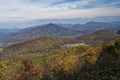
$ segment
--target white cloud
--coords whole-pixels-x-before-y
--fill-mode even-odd
[[[76,7],[80,6],[82,6],[80,7],[85,6],[94,1],[96,0],[83,0],[74,2],[62,3],[55,6],[48,6],[52,3],[62,1],[60,0],[38,0],[38,2],[33,2],[35,3],[30,2],[30,0],[0,0],[0,21],[14,21],[27,20],[40,19],[57,18],[87,18],[91,17],[106,16],[120,16],[120,8],[114,7],[113,5],[117,4],[119,3],[113,3],[112,2],[112,6],[107,7],[109,6],[102,7],[104,6],[101,7],[85,9],[79,9]]]
[[[81,1],[70,2],[59,4],[55,6],[62,7],[67,7],[65,6],[72,8],[77,8],[77,6],[81,6],[82,7],[89,4],[91,2],[95,0],[79,0]]]

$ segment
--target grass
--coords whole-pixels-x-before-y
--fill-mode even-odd
[[[65,44],[60,47],[64,48],[70,48],[82,45],[86,45],[83,43],[77,43],[73,44]]]

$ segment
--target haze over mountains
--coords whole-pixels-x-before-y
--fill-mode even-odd
[[[96,22],[92,21],[90,22],[89,22],[85,24],[58,24],[50,23],[45,25],[41,25],[33,26],[28,28],[20,29],[17,28],[13,29],[0,29],[0,43],[4,44],[9,43],[11,44],[12,43],[22,42],[27,41],[38,38],[45,37],[64,37],[62,38],[66,37],[70,38],[79,37],[79,36],[91,33],[97,30],[109,30],[114,32],[118,32],[116,31],[120,30],[120,22]]]
[[[0,22],[0,27],[1,25],[0,29],[4,29],[5,27],[5,29],[12,28],[25,28],[36,25],[45,24],[53,23],[58,24],[67,24],[65,23],[69,24],[73,24],[71,25],[78,24],[84,24],[91,21],[100,22],[113,22],[120,21],[120,16],[102,16],[104,17],[100,17],[86,18],[79,18],[65,19],[39,19],[24,21],[13,21],[7,22],[9,21]],[[68,27],[70,27],[69,25]]]
[[[70,29],[75,30],[85,31],[92,32],[96,30],[104,29],[113,28],[120,28],[120,22],[96,22],[90,21],[92,22],[89,22],[85,24],[81,25],[82,24],[77,24],[71,27],[70,28]]]

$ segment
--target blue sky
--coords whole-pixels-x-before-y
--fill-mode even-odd
[[[0,0],[0,28],[2,22],[12,22],[28,21],[40,19],[69,19],[78,18],[87,19],[97,17],[117,16],[115,17],[120,16],[120,0]]]

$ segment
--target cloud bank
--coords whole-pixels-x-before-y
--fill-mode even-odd
[[[104,16],[120,16],[120,1],[118,0],[0,0],[0,22],[11,21],[23,21],[39,19],[62,19],[79,18],[90,18]]]

